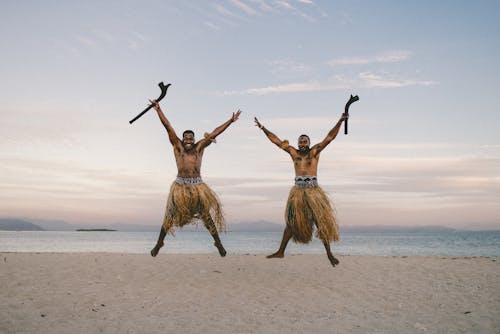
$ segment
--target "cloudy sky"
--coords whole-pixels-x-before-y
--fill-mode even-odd
[[[111,1],[26,1],[4,0],[0,2],[0,134],[0,217],[10,217],[63,220],[72,223],[115,223],[160,224],[168,189],[176,174],[174,157],[166,132],[152,111],[130,126],[128,122],[160,93],[158,82],[173,83],[161,105],[178,132],[191,128],[200,137],[228,119],[239,108],[244,111],[240,118],[205,151],[202,175],[222,199],[229,223],[263,220],[282,223],[285,202],[295,174],[289,156],[270,143],[253,123],[254,116],[277,135],[294,143],[302,132],[310,135],[313,144],[321,140],[337,121],[350,94],[358,94],[361,100],[352,105],[348,136],[342,133],[322,152],[318,174],[320,183],[333,199],[342,225],[441,225],[473,229],[500,228],[500,38],[500,3],[496,1],[339,1],[299,0]]]

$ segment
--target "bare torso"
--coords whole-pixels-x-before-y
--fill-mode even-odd
[[[178,172],[177,176],[185,178],[195,178],[201,176],[201,167],[203,154],[203,150],[198,148],[199,144],[187,151],[181,144],[179,149],[174,148],[174,153],[176,161]]]
[[[317,170],[319,158],[319,153],[316,153],[316,150],[312,149],[307,152],[302,152],[294,148],[292,148],[289,153],[294,163],[295,175],[298,176],[305,176],[303,175],[316,176],[317,174]]]

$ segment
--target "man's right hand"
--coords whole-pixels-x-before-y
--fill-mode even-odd
[[[238,120],[240,113],[241,115],[241,110],[237,109],[239,110],[237,112],[232,114],[231,121],[234,122],[237,120]]]

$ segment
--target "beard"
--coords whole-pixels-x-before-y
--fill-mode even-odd
[[[310,147],[308,146],[304,147],[299,147],[299,152],[302,153],[306,154],[309,153],[310,149]]]
[[[190,143],[189,144],[183,143],[183,146],[186,151],[188,151],[194,148],[194,144]]]

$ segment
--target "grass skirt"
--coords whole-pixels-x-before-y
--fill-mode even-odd
[[[316,235],[320,240],[328,242],[333,241],[339,241],[339,236],[338,227],[332,206],[325,192],[320,187],[302,188],[294,186],[291,190],[287,202],[285,214],[285,218],[287,225],[291,228],[293,235],[292,237],[295,242],[302,243],[309,243],[312,239],[314,224],[318,227]]]
[[[195,219],[200,219],[204,221],[211,219],[215,222],[215,228],[219,231],[226,231],[221,205],[217,196],[205,183],[189,184],[179,184],[173,181],[167,201],[165,214],[163,222],[163,228],[169,233],[173,235],[176,227],[180,228],[185,225],[191,223]]]

